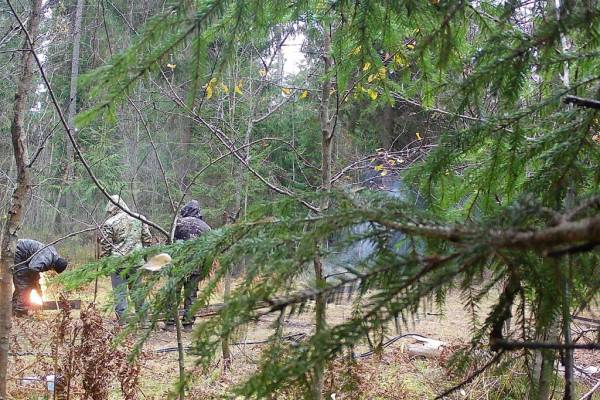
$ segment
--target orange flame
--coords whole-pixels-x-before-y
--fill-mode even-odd
[[[30,299],[29,299],[31,304],[34,305],[40,306],[43,305],[43,299],[38,292],[34,289],[30,292]]]

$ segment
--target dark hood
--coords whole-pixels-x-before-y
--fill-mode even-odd
[[[192,217],[202,219],[203,217],[198,201],[194,200],[193,200],[189,202],[181,209],[180,214],[181,217]]]

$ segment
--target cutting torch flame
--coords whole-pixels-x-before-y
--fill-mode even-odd
[[[30,292],[30,299],[29,299],[31,304],[34,305],[40,306],[43,305],[43,299],[38,292],[34,289]]]

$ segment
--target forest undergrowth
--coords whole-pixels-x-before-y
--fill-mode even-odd
[[[172,395],[173,385],[177,378],[176,334],[155,329],[142,350],[134,360],[131,356],[136,336],[120,336],[121,329],[116,323],[109,307],[91,306],[94,284],[69,294],[70,298],[84,299],[83,309],[39,312],[30,318],[15,320],[12,343],[10,392],[14,399],[50,399],[46,377],[56,375],[55,387],[63,393],[56,398],[105,400],[162,399]],[[523,358],[516,354],[497,366],[477,374],[493,357],[483,349],[472,351],[468,342],[469,328],[467,314],[457,293],[451,293],[444,309],[425,307],[421,316],[401,326],[401,333],[413,332],[447,343],[436,358],[414,357],[406,350],[412,340],[389,341],[398,333],[393,326],[382,338],[373,337],[367,338],[351,352],[327,364],[324,383],[324,399],[386,399],[393,400],[416,399],[433,399],[444,391],[476,374],[474,378],[445,398],[452,399],[526,399],[529,388],[527,369]],[[219,356],[209,369],[195,365],[193,356],[186,359],[186,369],[193,380],[189,383],[188,398],[217,399],[229,396],[230,388],[243,382],[255,372],[263,358],[273,356],[264,340],[272,334],[274,321],[268,317],[238,330],[232,338],[234,359],[226,371]],[[303,314],[284,320],[282,336],[292,347],[315,329],[311,317]],[[328,324],[337,325],[352,315],[352,302],[336,302],[328,306]],[[283,387],[273,396],[277,399],[299,399],[305,387]],[[590,351],[576,353],[576,360],[583,366],[600,365],[600,358]],[[576,393],[581,396],[592,387],[598,373],[579,377]],[[100,281],[96,300],[101,304],[110,298],[108,282]],[[556,380],[553,398],[562,398],[561,381]],[[183,342],[189,346],[192,334],[185,333]],[[579,332],[592,341],[594,336],[583,329]],[[60,293],[60,288],[51,285],[51,293]],[[377,344],[392,342],[383,349]],[[467,359],[461,356],[469,352]],[[214,302],[223,301],[215,297]]]

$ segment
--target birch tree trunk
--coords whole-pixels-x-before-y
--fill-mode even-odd
[[[15,95],[13,117],[11,125],[11,136],[17,175],[16,187],[13,193],[1,244],[0,263],[0,400],[7,400],[7,373],[12,311],[11,297],[12,291],[12,278],[11,267],[13,263],[18,231],[22,223],[23,209],[27,202],[31,187],[26,135],[23,128],[27,96],[31,89],[33,56],[32,51],[23,51],[21,58],[21,71]],[[27,28],[28,33],[34,42],[38,30],[42,0],[31,0],[31,10]],[[24,50],[30,48],[26,39],[23,45]]]

